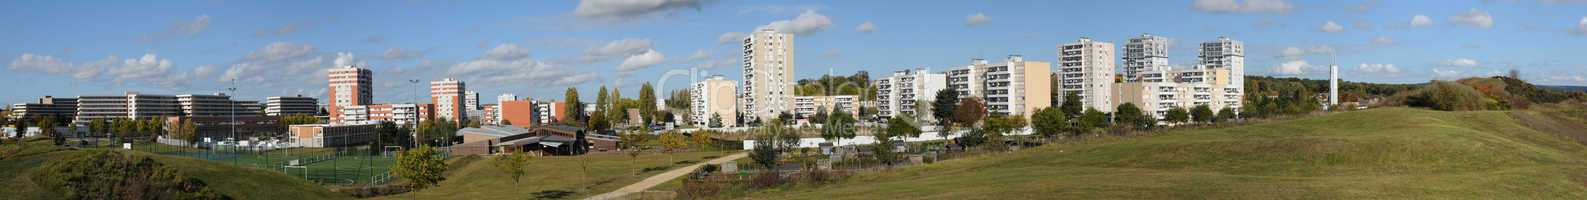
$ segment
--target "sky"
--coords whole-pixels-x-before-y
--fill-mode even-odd
[[[712,75],[741,78],[741,34],[766,27],[794,35],[796,78],[814,78],[827,73],[845,75],[867,70],[874,78],[902,69],[925,68],[935,71],[967,65],[973,57],[997,61],[1011,54],[1030,60],[1055,61],[1058,45],[1086,37],[1123,46],[1127,39],[1146,33],[1170,38],[1169,60],[1179,68],[1194,64],[1197,44],[1224,36],[1246,43],[1246,74],[1325,79],[1328,64],[1337,64],[1345,80],[1387,83],[1416,83],[1430,80],[1496,75],[1519,69],[1523,79],[1544,85],[1587,85],[1587,0],[1310,0],[1066,1],[1036,0],[963,1],[595,0],[573,1],[206,1],[0,1],[0,99],[0,103],[24,103],[45,95],[64,96],[119,94],[129,91],[151,94],[208,94],[228,91],[239,99],[258,100],[273,96],[326,96],[326,69],[349,65],[373,69],[376,103],[427,101],[426,86],[408,80],[462,79],[488,103],[504,92],[537,99],[559,100],[566,88],[577,87],[588,99],[602,85],[621,90],[624,97],[636,97],[641,83],[654,83],[664,91],[685,88],[690,82]]]

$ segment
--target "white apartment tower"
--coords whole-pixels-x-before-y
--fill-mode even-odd
[[[704,80],[696,82],[691,89],[690,93],[691,103],[690,116],[695,125],[701,127],[706,127],[710,125],[711,118],[719,116],[723,127],[731,127],[737,125],[737,107],[735,97],[737,87],[734,81],[725,78],[721,76],[713,76]]]
[[[1238,114],[1243,105],[1244,89],[1244,74],[1245,60],[1243,48],[1243,42],[1234,40],[1227,37],[1219,37],[1217,40],[1201,43],[1199,62],[1204,69],[1223,71],[1228,73],[1226,74],[1215,76],[1215,78],[1221,78],[1224,80],[1213,80],[1214,84],[1224,84],[1220,91],[1221,95],[1217,96],[1224,106],[1228,106]]]
[[[315,115],[318,111],[318,101],[313,97],[304,97],[300,95],[298,96],[276,96],[268,97],[266,101],[266,107],[265,112],[267,116],[279,116],[302,115]]]
[[[897,71],[891,74],[891,76],[874,81],[873,85],[876,89],[876,106],[879,115],[885,118],[890,118],[901,115],[912,115],[918,118],[930,117],[930,115],[917,113],[918,105],[927,104],[935,100],[938,91],[945,90],[948,85],[946,74],[932,74],[922,67],[918,69]]]
[[[763,29],[750,34],[743,39],[743,89],[739,96],[739,103],[746,118],[751,120],[763,117],[774,118],[781,113],[791,112],[792,100],[794,89],[793,79],[794,69],[794,47],[792,34],[779,33],[770,29]]]
[[[1114,44],[1105,42],[1097,41],[1082,37],[1076,42],[1065,44],[1059,46],[1060,69],[1057,75],[1059,82],[1059,92],[1052,97],[1060,102],[1069,94],[1077,94],[1081,99],[1083,105],[1088,108],[1104,112],[1113,112],[1112,89],[1115,77]]]
[[[483,108],[481,107],[479,95],[477,92],[470,90],[464,92],[464,97],[465,101],[464,106],[466,109],[471,111],[476,110],[482,110]]]
[[[1027,116],[1035,110],[1051,106],[1053,93],[1051,86],[1051,64],[1047,62],[1024,60],[1020,55],[1010,55],[1004,62],[996,64],[990,64],[981,59],[974,59],[971,64],[961,69],[950,69],[946,75],[948,89],[952,89],[959,93],[961,98],[980,98],[985,104],[989,113],[1010,115]]]
[[[1123,55],[1124,71],[1124,80],[1127,82],[1164,82],[1164,73],[1155,73],[1169,70],[1167,51],[1168,39],[1164,37],[1147,34],[1142,34],[1141,36],[1129,39],[1124,48],[1125,55]]]
[[[329,81],[328,92],[329,103],[327,107],[329,112],[330,122],[335,123],[342,123],[342,107],[347,106],[355,106],[368,105],[372,104],[372,72],[368,69],[355,67],[351,65],[328,70]]]

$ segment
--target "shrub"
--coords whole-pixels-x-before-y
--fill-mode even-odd
[[[715,196],[721,191],[722,187],[720,184],[704,180],[685,180],[680,188],[676,191],[679,199],[703,199]]]
[[[47,188],[64,193],[67,199],[230,199],[209,188],[200,180],[184,176],[174,168],[167,166],[147,157],[124,155],[118,152],[106,150],[93,150],[64,159],[50,161],[33,176],[34,181]]]
[[[1422,107],[1439,110],[1453,111],[1497,109],[1500,102],[1489,98],[1485,95],[1472,87],[1462,84],[1445,81],[1434,81],[1420,89],[1415,91],[1405,99],[1408,106]]]
[[[780,173],[767,171],[760,173],[754,176],[751,181],[750,187],[756,189],[760,189],[774,187],[782,184],[782,178]]]

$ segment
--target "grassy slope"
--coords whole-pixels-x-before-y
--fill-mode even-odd
[[[161,163],[175,167],[188,176],[197,178],[203,181],[210,187],[223,194],[236,199],[349,199],[344,195],[333,192],[300,178],[289,177],[284,174],[256,169],[235,167],[224,164],[188,158],[164,156],[132,151],[122,151],[146,156],[152,156]],[[46,191],[32,183],[33,170],[50,160],[60,159],[81,152],[41,146],[29,148],[49,148],[49,152],[23,156],[17,158],[0,161],[0,189],[0,199],[63,199],[58,192]]]
[[[1379,198],[1513,198],[1530,199],[1587,198],[1587,148],[1558,135],[1537,131],[1519,123],[1506,112],[1443,112],[1402,108],[1386,108],[1318,117],[1227,128],[1175,131],[1157,136],[1049,146],[1002,155],[956,160],[939,164],[857,176],[829,186],[788,188],[751,194],[753,198],[790,199],[885,199],[889,198],[970,199],[1047,198],[1189,198],[1240,199],[1313,198],[1342,199]]]
[[[536,192],[555,190],[574,192],[567,199],[581,198],[614,190],[667,170],[657,170],[643,173],[639,175],[630,175],[635,170],[649,167],[670,166],[668,169],[685,166],[680,164],[668,165],[680,161],[704,162],[706,157],[723,156],[732,152],[690,152],[671,155],[676,160],[671,160],[667,154],[643,154],[635,161],[625,154],[606,154],[577,157],[562,156],[554,157],[537,157],[531,160],[526,174],[515,185],[511,177],[497,168],[493,159],[489,157],[457,167],[440,185],[415,192],[383,197],[387,199],[405,199],[414,198],[416,194],[418,199],[451,199],[465,197],[471,199],[519,199],[532,198]],[[590,168],[590,176],[586,178],[580,166],[580,161],[587,158]]]

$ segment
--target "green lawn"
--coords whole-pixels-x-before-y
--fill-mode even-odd
[[[494,165],[493,157],[486,156],[475,162],[468,162],[462,166],[457,166],[440,185],[411,193],[382,197],[386,199],[411,199],[417,195],[417,199],[533,199],[537,193],[562,191],[571,192],[563,198],[576,199],[608,192],[670,169],[689,165],[676,163],[684,161],[700,162],[732,153],[725,151],[720,152],[692,152],[671,154],[649,153],[639,156],[636,161],[626,154],[606,154],[582,156],[569,156],[537,157],[532,159],[527,174],[516,184],[509,176]],[[638,174],[632,172],[652,167],[652,170]],[[588,173],[581,167],[588,166]]]
[[[300,178],[289,177],[282,173],[250,168],[239,167],[194,158],[160,155],[136,151],[122,151],[145,156],[151,156],[161,163],[171,166],[188,176],[202,180],[209,187],[234,199],[348,199],[348,196],[330,191],[318,185]],[[71,150],[55,147],[44,142],[38,142],[23,151],[32,153],[0,160],[0,187],[6,188],[0,191],[0,199],[63,199],[59,191],[47,191],[32,182],[30,177],[35,175],[33,170],[52,160],[57,160],[85,151]]]
[[[1403,108],[1387,108],[1225,128],[1177,130],[1158,135],[1136,138],[1108,138],[1083,143],[1050,145],[1024,151],[947,161],[937,164],[858,175],[830,185],[785,187],[751,193],[748,197],[760,199],[1221,199],[1377,199],[1382,198],[1405,199],[1578,199],[1587,198],[1587,148],[1558,134],[1539,131],[1517,122],[1507,111],[1445,112]]]

